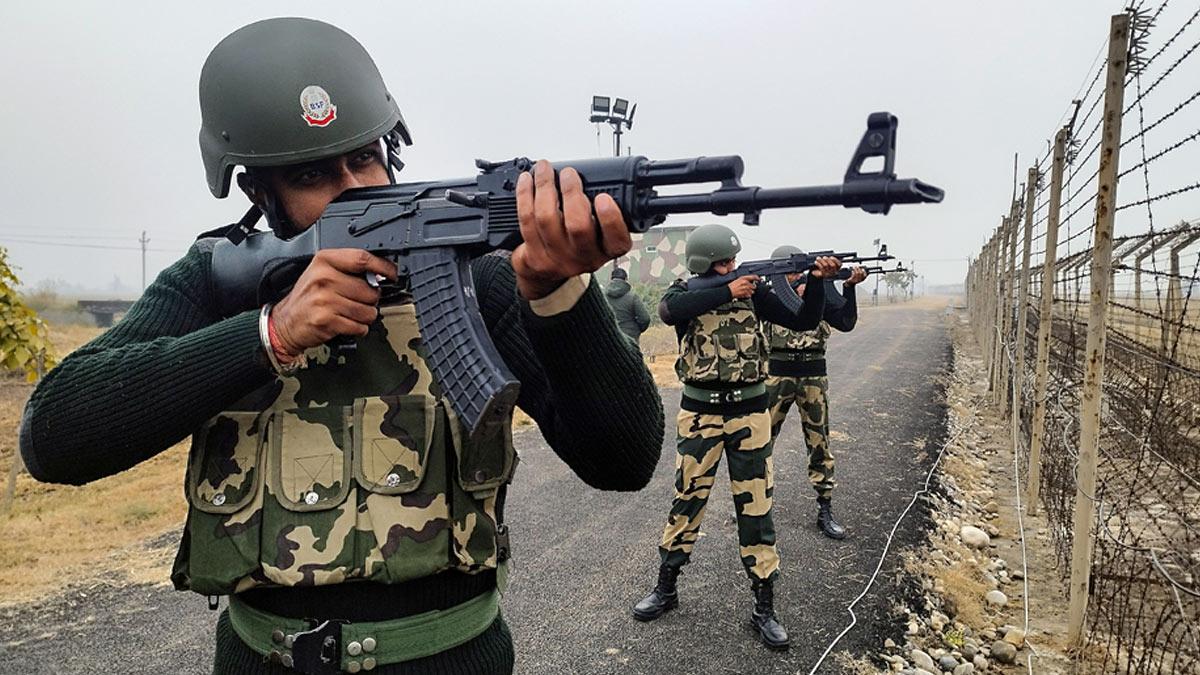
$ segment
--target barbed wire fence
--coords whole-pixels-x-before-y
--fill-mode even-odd
[[[1111,18],[1107,52],[1068,109],[1069,119],[1028,174],[1009,211],[972,263],[967,278],[969,317],[987,360],[993,402],[1004,406],[1015,427],[1027,510],[1043,509],[1051,527],[1058,569],[1070,593],[1069,638],[1080,659],[1106,673],[1200,673],[1200,296],[1200,102],[1200,7],[1169,7],[1169,0],[1154,7],[1138,6]]]

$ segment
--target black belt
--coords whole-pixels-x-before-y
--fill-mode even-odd
[[[454,607],[496,588],[497,580],[495,570],[472,574],[451,570],[398,584],[385,584],[363,580],[330,585],[298,587],[271,587],[250,589],[237,595],[245,604],[268,613],[291,618],[333,618],[353,622],[383,621]]]
[[[825,360],[825,351],[820,349],[792,350],[784,349],[774,349],[770,351],[770,359],[784,361],[804,361]]]
[[[683,410],[704,414],[737,415],[763,411],[767,409],[769,401],[764,383],[736,384],[714,382],[701,384],[685,383],[680,405]]]
[[[811,360],[785,360],[776,358],[776,354],[772,353],[768,367],[769,374],[773,376],[788,377],[818,377],[827,375],[826,360],[822,358]]]

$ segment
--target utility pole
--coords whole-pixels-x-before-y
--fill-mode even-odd
[[[147,245],[149,242],[146,231],[143,231],[139,242],[141,246],[142,278],[142,284],[143,292],[147,289],[146,277],[146,259]]]

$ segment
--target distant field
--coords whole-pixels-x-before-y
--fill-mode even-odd
[[[1200,369],[1200,298],[1193,298],[1168,310],[1166,303],[1157,298],[1144,299],[1139,304],[1133,297],[1123,294],[1110,297],[1107,325],[1110,330],[1141,344],[1153,352],[1169,351],[1173,353],[1174,361],[1189,368]],[[1080,303],[1073,302],[1056,305],[1056,315],[1063,318],[1072,317],[1079,325],[1079,332],[1086,331],[1089,310],[1085,296]]]

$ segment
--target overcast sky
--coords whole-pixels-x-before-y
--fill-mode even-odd
[[[775,186],[838,183],[871,111],[887,110],[900,117],[896,172],[942,186],[948,195],[942,205],[898,206],[886,217],[834,207],[767,212],[757,230],[738,226],[748,247],[743,257],[765,257],[776,244],[866,251],[877,237],[934,283],[960,283],[972,255],[1008,208],[1014,152],[1021,153],[1020,173],[1042,153],[1082,84],[1094,71],[1111,15],[1125,0],[970,2],[632,2],[513,1],[501,3],[69,2],[6,2],[0,12],[0,88],[8,102],[2,131],[0,238],[28,286],[50,278],[103,290],[117,277],[130,288],[141,288],[139,234],[148,232],[150,276],[180,256],[195,234],[236,219],[245,207],[240,194],[216,201],[207,190],[198,150],[197,80],[204,58],[222,37],[246,23],[271,16],[300,15],[327,20],[355,35],[375,58],[415,137],[401,180],[457,177],[473,173],[473,158],[543,157],[559,160],[611,153],[608,128],[600,132],[586,120],[591,94],[616,95],[638,102],[636,125],[626,137],[634,152],[658,159],[738,153],[746,160],[746,183]],[[711,221],[678,215],[673,225]]]

